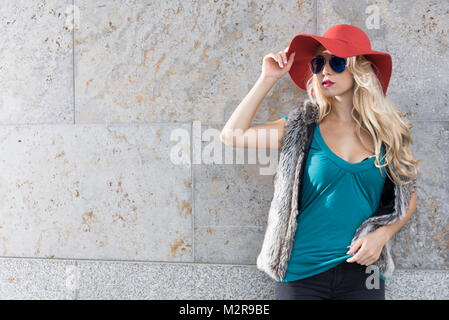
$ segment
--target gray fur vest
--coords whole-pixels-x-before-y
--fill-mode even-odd
[[[257,258],[257,268],[265,272],[272,278],[279,281],[284,279],[294,242],[294,238],[297,227],[297,219],[301,187],[304,168],[316,124],[318,120],[318,107],[308,100],[303,104],[289,112],[281,147],[279,161],[273,181],[274,185],[274,192],[269,211],[266,229],[261,250]],[[405,216],[413,190],[416,184],[416,179],[411,180],[409,184],[401,185],[390,179],[387,174],[384,185],[378,210],[360,225],[355,234],[348,249],[360,238],[381,226],[391,224]],[[391,245],[392,237],[383,248],[379,258],[374,264],[379,268],[379,272],[387,277],[391,276],[395,268],[391,253]],[[393,169],[394,173],[400,177],[402,181],[408,181],[406,177],[400,175]]]

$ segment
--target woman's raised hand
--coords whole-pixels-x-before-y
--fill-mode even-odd
[[[270,53],[263,57],[262,72],[262,76],[275,79],[276,81],[283,77],[290,69],[294,61],[295,52],[294,51],[287,60],[287,55],[288,47],[283,51],[276,53]]]

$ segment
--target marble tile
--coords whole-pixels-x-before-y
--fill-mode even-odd
[[[95,259],[178,261],[193,261],[192,236],[192,197],[190,167],[189,163],[174,165],[171,153],[175,144],[169,138],[174,129],[182,129],[188,135],[190,131],[190,125],[169,126],[125,125],[108,126],[100,125],[60,125],[42,126],[0,127],[0,228],[0,248],[2,256]],[[178,144],[189,155],[189,142]]]
[[[30,124],[73,123],[73,13],[72,0],[48,0],[46,1],[3,1],[0,10],[0,24],[2,28],[0,35],[1,46],[0,51],[0,124]]]

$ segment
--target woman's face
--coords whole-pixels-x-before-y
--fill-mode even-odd
[[[340,96],[346,93],[352,89],[354,84],[354,80],[352,75],[347,66],[344,71],[340,73],[335,72],[329,65],[329,58],[331,57],[332,53],[327,50],[321,45],[315,50],[315,56],[322,55],[326,60],[326,64],[320,72],[316,74],[321,90],[326,97]],[[333,85],[328,86],[323,85],[323,81],[327,80],[333,81]]]

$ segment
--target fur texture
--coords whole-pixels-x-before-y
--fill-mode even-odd
[[[301,188],[303,169],[310,145],[312,131],[306,130],[318,122],[318,107],[307,100],[304,104],[294,109],[289,113],[282,142],[279,162],[274,178],[274,192],[268,215],[267,224],[261,250],[257,258],[257,268],[265,272],[272,278],[279,281],[284,279],[294,242],[294,238],[297,227],[298,203],[298,192]],[[349,249],[357,240],[381,226],[391,224],[405,216],[416,181],[412,179],[411,183],[400,185],[394,182],[394,204],[387,214],[374,215],[364,221],[357,230],[348,248]],[[391,276],[395,268],[391,252],[391,238],[383,248],[380,257],[374,264],[379,268],[379,272],[387,277]],[[405,177],[398,175],[402,180],[406,181]]]

